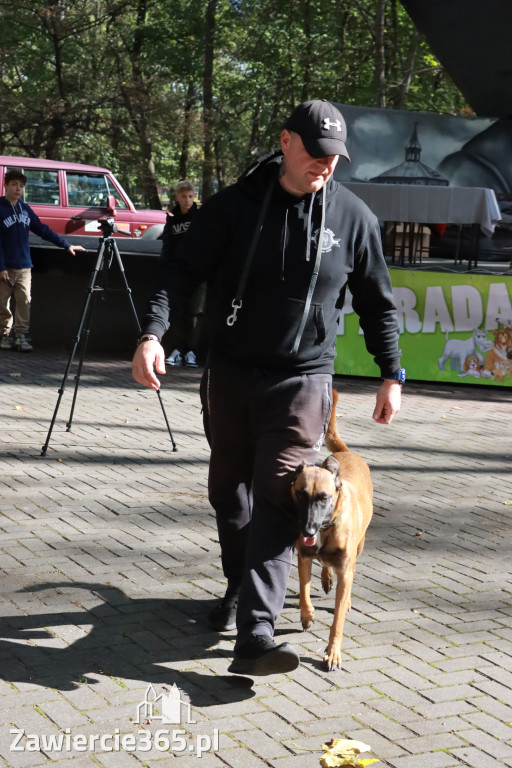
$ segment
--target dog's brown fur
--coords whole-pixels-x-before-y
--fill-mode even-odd
[[[324,658],[328,671],[341,666],[341,648],[346,611],[350,608],[351,592],[357,558],[363,549],[366,531],[372,516],[372,483],[368,466],[363,458],[349,450],[339,435],[336,422],[337,391],[333,391],[332,411],[325,442],[332,454],[323,463],[321,467],[305,464],[300,467],[292,485],[292,496],[297,506],[301,528],[301,535],[296,543],[300,586],[300,612],[303,629],[308,629],[313,622],[314,610],[310,597],[310,587],[312,564],[314,557],[322,563],[321,580],[324,591],[328,593],[332,587],[334,571],[337,577],[334,617]],[[312,520],[312,509],[322,504],[326,511],[326,517],[313,546],[304,544],[304,538],[310,536],[311,526],[307,522]]]
[[[483,371],[492,374],[496,378],[500,379],[501,374],[507,363],[507,350],[512,344],[511,328],[505,328],[503,329],[496,329],[492,331],[495,338],[491,350],[486,354],[484,362]]]

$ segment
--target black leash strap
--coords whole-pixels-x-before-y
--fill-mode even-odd
[[[324,184],[322,191],[322,207],[321,224],[315,262],[301,320],[296,335],[293,346],[291,350],[291,355],[296,355],[298,351],[308,317],[314,291],[320,268],[325,220],[326,189]]]
[[[237,312],[242,306],[242,299],[247,281],[251,265],[261,232],[272,192],[275,182],[271,182],[264,197],[259,216],[250,246],[245,262],[244,268],[237,288],[236,296],[233,300],[231,305],[233,309],[233,313],[226,318],[226,322],[228,326],[233,326],[237,319]]]

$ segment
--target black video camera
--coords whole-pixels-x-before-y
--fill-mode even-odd
[[[110,237],[113,233],[117,231],[117,226],[115,223],[113,218],[109,217],[99,218],[99,223],[103,237]]]

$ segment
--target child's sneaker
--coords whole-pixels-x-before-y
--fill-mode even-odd
[[[23,334],[18,335],[20,336],[16,336],[14,343],[14,350],[22,352],[30,352],[34,350],[30,342],[30,338]]]
[[[14,345],[14,337],[10,334],[3,334],[3,335],[0,342],[0,349],[5,350],[12,350]]]
[[[169,356],[165,361],[168,365],[173,366],[181,366],[183,362],[182,356],[179,350],[175,349]]]
[[[186,353],[186,354],[184,358],[184,363],[185,367],[195,368],[199,366],[197,362],[195,353],[191,350]]]

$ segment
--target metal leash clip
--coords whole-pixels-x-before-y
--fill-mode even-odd
[[[236,298],[232,300],[233,313],[227,317],[226,322],[228,326],[233,326],[237,319],[237,314],[238,310],[242,307],[242,299],[236,299]]]

